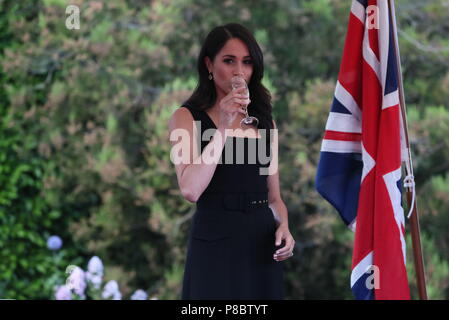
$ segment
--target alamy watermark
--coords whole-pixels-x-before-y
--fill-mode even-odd
[[[65,24],[67,29],[72,30],[74,29],[79,30],[80,28],[80,10],[78,6],[74,5],[70,5],[66,7],[66,15],[70,15],[66,18]]]
[[[212,128],[205,130],[200,137],[197,132],[201,132],[201,121],[193,121],[193,138],[188,130],[180,128],[173,130],[170,134],[170,141],[177,142],[171,147],[170,158],[173,164],[241,164],[245,164],[245,158],[248,160],[246,164],[255,164],[268,165],[259,169],[260,175],[271,175],[277,172],[278,138],[278,129],[273,129],[268,130],[262,129],[257,130],[261,136],[260,138],[250,138],[246,140],[240,139],[231,139],[223,141],[226,137],[242,137],[244,133],[242,129],[225,129],[224,137],[218,130]],[[222,149],[217,150],[213,147],[200,153],[200,147],[202,142],[210,142],[212,138],[217,142],[215,145],[224,145],[225,156],[222,158]],[[196,141],[197,148],[191,147],[191,141]],[[268,138],[271,143],[267,144]]]
[[[379,10],[378,6],[374,5],[371,5],[366,8],[366,21],[367,29],[379,29]]]
[[[370,290],[375,289],[380,289],[380,271],[379,267],[375,265],[370,265],[365,272],[366,274],[370,273],[370,275],[366,278],[365,283],[366,288]]]

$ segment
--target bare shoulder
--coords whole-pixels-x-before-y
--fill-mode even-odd
[[[274,119],[272,119],[273,127],[275,130],[277,127]]]
[[[175,111],[172,115],[169,121],[169,127],[170,131],[179,128],[191,129],[192,125],[193,117],[191,113],[188,109],[184,107],[180,107],[175,110]]]

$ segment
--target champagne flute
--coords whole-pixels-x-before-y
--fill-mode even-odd
[[[248,110],[248,105],[243,105],[246,115],[240,122],[240,126],[243,128],[246,126],[252,125],[256,127],[258,126],[259,121],[256,117],[250,116],[249,117]],[[239,76],[235,76],[231,78],[231,86],[233,90],[244,87],[245,89],[246,87],[246,92],[249,97],[249,90],[246,82],[243,77]]]

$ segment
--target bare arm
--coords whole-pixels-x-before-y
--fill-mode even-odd
[[[275,195],[276,190],[279,190],[279,173],[273,174],[275,175],[268,176],[269,194],[269,207],[273,210],[278,226],[282,224],[288,226],[288,211],[286,206],[280,195],[280,194]]]
[[[277,154],[272,157],[272,161],[270,164],[270,170],[271,174],[267,177],[268,189],[269,190],[268,197],[269,207],[273,210],[278,226],[282,224],[288,226],[288,213],[287,208],[283,201],[281,197],[279,179],[278,162],[278,156]],[[277,152],[277,140],[272,143],[273,152]],[[277,128],[275,123],[273,119],[273,123],[275,130]],[[275,145],[276,143],[276,147],[273,147]]]
[[[230,127],[238,113],[246,114],[241,108],[241,104],[249,104],[250,101],[248,97],[241,94],[245,88],[233,90],[221,100],[219,104],[219,122],[218,127],[207,146],[203,150],[202,154],[207,156],[207,161],[203,161],[204,159],[201,154],[195,155],[196,150],[198,150],[197,141],[197,137],[198,133],[194,124],[194,120],[189,110],[185,108],[180,108],[175,111],[169,122],[170,140],[173,147],[179,143],[183,146],[183,151],[189,151],[188,161],[181,163],[175,163],[178,182],[181,192],[185,199],[191,202],[196,202],[209,184],[212,178],[226,141],[226,129]],[[186,133],[187,138],[181,139],[181,142],[172,138],[180,130]]]
[[[286,241],[283,247],[277,249],[273,256],[276,261],[282,261],[291,257],[293,253],[295,242],[289,230],[288,221],[288,211],[286,206],[281,197],[279,180],[278,161],[278,155],[275,153],[270,164],[270,169],[275,167],[275,170],[270,170],[271,174],[267,177],[267,182],[269,191],[268,196],[269,207],[273,212],[277,225],[277,229],[275,235],[275,245],[280,246],[282,241]],[[272,147],[274,144],[273,152],[277,152],[277,140],[273,142]],[[276,129],[276,123],[273,121],[274,128]]]
[[[172,147],[180,143],[184,152],[187,151],[189,155],[187,163],[183,163],[175,164],[176,173],[179,187],[184,198],[191,202],[196,202],[200,196],[209,184],[212,178],[225,143],[226,136],[224,128],[219,128],[215,133],[208,145],[203,150],[203,154],[212,155],[207,163],[201,159],[202,154],[194,154],[194,150],[198,150],[197,139],[198,133],[194,124],[194,120],[189,110],[185,108],[179,108],[175,112],[170,120],[169,125]],[[178,129],[185,130],[188,139],[172,140],[172,133]]]

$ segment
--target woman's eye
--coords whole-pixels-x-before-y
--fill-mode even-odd
[[[224,61],[225,63],[229,63],[233,62],[233,59],[225,59]],[[253,63],[252,60],[247,60],[243,62],[246,64],[251,64]]]

